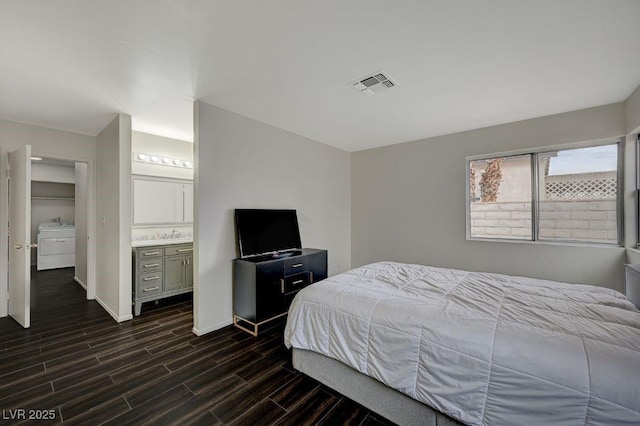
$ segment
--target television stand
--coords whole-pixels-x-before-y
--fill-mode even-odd
[[[327,250],[306,248],[299,251],[287,253],[281,253],[276,256],[262,256],[255,258],[237,259],[233,260],[234,268],[233,290],[234,310],[234,325],[254,336],[258,335],[260,326],[264,325],[278,318],[285,316],[293,299],[299,290],[315,282],[325,279],[327,275]]]
[[[270,256],[274,259],[284,258],[294,256],[292,255],[300,254],[300,251],[296,252],[290,252],[276,253]]]

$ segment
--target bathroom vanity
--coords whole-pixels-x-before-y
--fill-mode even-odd
[[[179,239],[168,239],[166,240],[134,241],[133,253],[133,286],[132,293],[135,317],[140,315],[142,304],[193,291],[193,246],[192,242]]]

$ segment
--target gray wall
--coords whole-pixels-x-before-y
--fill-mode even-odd
[[[640,130],[640,86],[638,86],[627,99],[625,102],[625,112],[626,130],[626,134],[636,133],[637,134]]]
[[[118,321],[132,319],[131,310],[132,267],[131,262],[131,150],[131,116],[119,114],[96,138],[96,213],[97,217],[96,230],[96,300]]]
[[[625,117],[627,134],[626,141],[627,146],[625,164],[627,169],[626,180],[627,190],[625,196],[625,230],[627,237],[627,262],[636,264],[640,263],[640,250],[636,249],[637,227],[636,217],[637,213],[635,188],[637,187],[635,171],[637,166],[636,161],[636,143],[637,137],[640,132],[640,86],[638,86],[625,102]]]
[[[76,183],[74,188],[75,194],[75,233],[76,237],[75,246],[75,278],[86,287],[88,280],[88,264],[87,254],[88,220],[87,222],[89,196],[88,185],[88,167],[86,163],[75,163],[75,173]]]
[[[209,332],[232,322],[232,260],[237,256],[232,211],[236,208],[297,208],[303,246],[328,249],[329,269],[331,275],[350,269],[350,168],[349,153],[202,102],[196,102],[195,148],[196,170],[196,214],[194,230],[194,241],[197,251],[195,268],[200,273],[196,277],[194,295],[194,328],[197,334]]]
[[[465,157],[602,139],[616,140],[625,134],[624,104],[620,103],[407,143],[352,153],[351,173],[352,189],[352,258],[353,267],[381,260],[393,260],[469,270],[486,271],[571,282],[595,284],[622,290],[625,248],[599,246],[467,241],[465,230],[466,210]]]

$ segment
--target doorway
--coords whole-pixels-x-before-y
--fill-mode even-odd
[[[31,156],[31,267],[33,274],[42,271],[69,268],[73,270],[74,278],[86,291],[88,282],[87,275],[87,236],[87,193],[88,163],[35,156]]]
[[[33,303],[30,296],[30,290],[33,274],[42,271],[60,271],[73,275],[75,281],[83,287],[87,299],[95,299],[95,258],[94,161],[86,159],[59,158],[31,153],[31,146],[26,146],[10,153],[9,158],[9,246],[16,249],[8,252],[9,276],[9,294],[18,296],[9,298],[9,314],[26,329],[30,324],[30,308]],[[11,242],[20,237],[20,243]],[[22,269],[16,261],[25,265]]]

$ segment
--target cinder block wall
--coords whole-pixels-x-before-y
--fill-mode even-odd
[[[599,201],[581,200],[579,201],[544,201],[540,203],[539,237],[545,239],[571,240],[610,243],[617,243],[616,200]],[[529,239],[531,235],[531,203],[501,202],[477,202],[470,205],[471,231],[472,237],[507,237]]]

